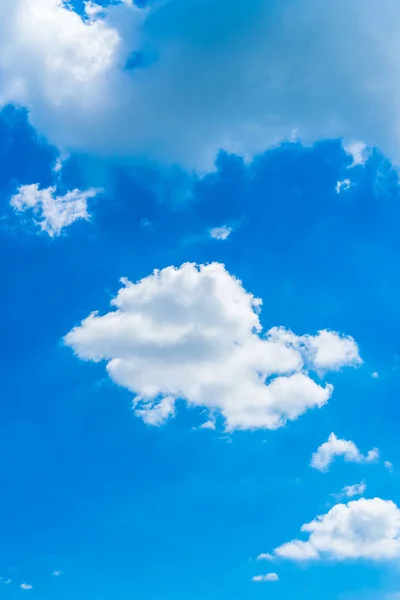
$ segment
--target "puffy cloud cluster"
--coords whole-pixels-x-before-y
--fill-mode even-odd
[[[379,452],[376,448],[372,449],[365,455],[363,455],[353,441],[337,438],[335,434],[331,433],[326,442],[324,442],[312,456],[311,462],[311,466],[315,469],[322,471],[327,471],[330,465],[336,457],[343,456],[346,462],[365,463],[376,462],[379,458]]]
[[[101,317],[95,311],[65,337],[65,343],[72,347],[80,358],[92,361],[106,361],[108,374],[116,383],[134,392],[136,413],[148,423],[158,425],[174,414],[176,399],[185,399],[188,405],[206,408],[212,415],[221,413],[228,429],[278,428],[312,408],[323,406],[331,396],[333,388],[330,384],[321,385],[310,376],[310,372],[358,365],[360,361],[357,345],[353,339],[330,331],[322,331],[315,335],[296,336],[293,332],[275,327],[263,335],[259,317],[261,301],[245,290],[240,282],[219,263],[198,266],[187,262],[179,268],[170,267],[157,271],[135,284],[123,279],[124,285],[112,302],[114,309]]]
[[[33,214],[34,222],[45,232],[51,237],[59,236],[63,229],[80,219],[89,220],[88,205],[87,200],[93,197],[97,194],[97,190],[91,189],[84,191],[77,189],[70,191],[63,195],[57,194],[57,189],[54,185],[48,188],[39,189],[39,184],[22,185],[16,194],[12,196],[10,203],[17,213],[21,213],[27,211]]]
[[[86,16],[80,16],[61,0],[0,0],[0,64],[1,102],[17,102],[28,107],[33,123],[62,149],[82,148],[102,153],[146,156],[170,163],[177,162],[190,167],[209,168],[220,147],[247,155],[264,150],[267,146],[291,137],[294,130],[306,142],[326,137],[344,136],[355,165],[364,161],[365,145],[356,141],[378,146],[393,158],[399,159],[399,40],[397,22],[397,3],[393,0],[378,4],[373,0],[300,0],[295,3],[285,0],[278,3],[262,0],[247,5],[240,0],[177,0],[151,3],[141,10],[130,0],[101,9],[93,2],[86,2]],[[128,61],[133,54],[140,59]]]
[[[308,541],[294,540],[279,547],[274,552],[275,556],[299,561],[325,558],[341,560],[350,559],[388,560],[400,557],[400,509],[391,501],[386,501],[380,498],[368,499],[363,498],[356,501],[351,501],[347,504],[336,504],[329,512],[302,526],[301,531],[309,534]]]

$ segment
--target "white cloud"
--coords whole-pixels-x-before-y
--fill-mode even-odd
[[[2,31],[0,37],[0,78],[2,103],[15,102],[29,107],[32,121],[51,141],[63,149],[82,149],[110,155],[138,155],[191,167],[210,168],[220,147],[246,155],[257,153],[283,139],[290,139],[294,130],[306,143],[326,137],[345,137],[345,149],[353,158],[353,166],[365,160],[365,146],[378,146],[392,158],[399,160],[400,113],[399,108],[397,2],[389,0],[382,4],[371,0],[300,0],[294,4],[288,0],[277,3],[261,0],[249,6],[239,0],[227,4],[224,0],[180,0],[152,3],[141,11],[129,0],[102,12],[91,2],[86,3],[88,18],[82,19],[60,0],[0,0]],[[129,72],[123,68],[131,51],[143,52],[145,68]]]
[[[3,77],[2,98],[4,102],[11,101],[27,104],[36,116],[45,117],[41,112],[46,109],[50,110],[49,120],[57,120],[67,108],[69,112],[74,106],[81,114],[100,105],[101,99],[96,99],[96,94],[106,89],[102,85],[106,74],[113,65],[120,39],[117,31],[97,17],[96,5],[90,2],[85,5],[90,19],[85,21],[61,0],[38,0],[32,3],[28,0],[17,0],[11,5],[4,0],[0,1],[0,13],[2,17],[2,28],[0,40],[2,51],[2,59],[0,65]],[[74,120],[65,127],[76,124]]]
[[[362,364],[358,347],[354,340],[351,336],[345,336],[333,331],[325,330],[319,331],[316,336],[309,335],[297,336],[290,331],[283,328],[276,327],[269,330],[269,335],[274,341],[287,344],[296,348],[301,351],[303,356],[313,368],[321,372],[329,370],[339,370],[345,366],[351,366],[355,367]]]
[[[84,7],[86,15],[91,19],[95,20],[98,16],[103,16],[104,14],[104,7],[99,5],[94,2],[90,0],[84,2]]]
[[[4,585],[8,585],[12,583],[12,579],[8,579],[4,581]]]
[[[385,461],[384,464],[385,468],[391,472],[393,470],[393,466],[392,462],[388,461]]]
[[[337,181],[336,187],[335,189],[338,194],[344,191],[349,189],[351,185],[351,180],[347,178],[346,179],[339,181]]]
[[[59,236],[63,229],[67,227],[77,220],[83,219],[88,221],[89,217],[87,200],[93,197],[98,193],[96,189],[91,189],[84,191],[77,189],[70,191],[63,195],[58,195],[55,186],[40,189],[38,184],[22,185],[16,194],[12,196],[10,203],[17,213],[28,211],[32,213],[34,217],[34,222],[45,232],[51,237]]]
[[[25,590],[29,590],[33,589],[33,586],[25,583],[22,583],[20,586],[21,589]]]
[[[225,419],[227,429],[275,429],[296,418],[309,409],[323,406],[332,394],[333,386],[317,384],[308,372],[322,368],[326,370],[355,365],[360,361],[355,341],[333,332],[322,331],[314,336],[299,336],[282,328],[273,328],[263,336],[259,316],[261,301],[245,291],[240,281],[228,273],[222,264],[197,265],[187,263],[178,268],[170,267],[157,271],[137,283],[122,280],[124,285],[112,302],[114,310],[102,316],[94,312],[65,337],[65,343],[73,348],[78,356],[85,360],[106,361],[108,374],[116,383],[131,390],[136,396],[134,404],[137,413],[147,424],[160,424],[175,413],[175,400],[184,398],[188,405],[205,408],[213,414],[218,410]]]
[[[351,156],[353,160],[350,168],[364,164],[368,158],[368,150],[366,146],[363,142],[353,142],[345,145],[344,148],[345,152]]]
[[[322,471],[327,471],[330,465],[336,457],[343,456],[346,462],[366,463],[371,462],[376,462],[379,458],[379,451],[375,448],[369,451],[367,455],[363,455],[359,450],[355,443],[349,440],[337,438],[335,434],[331,433],[326,443],[325,441],[312,456],[311,462],[311,466],[315,469]]]
[[[62,575],[62,571],[59,571],[57,570],[53,572],[53,576],[54,576],[58,577]]]
[[[232,228],[228,226],[224,225],[223,226],[210,229],[209,233],[211,238],[218,240],[226,240],[232,232]]]
[[[53,173],[57,173],[56,174],[61,172],[63,168],[63,162],[61,158],[59,157],[58,157],[53,167]]]
[[[312,360],[316,368],[321,369],[337,370],[344,366],[355,366],[361,364],[361,360],[359,354],[357,345],[351,337],[347,336],[341,336],[334,332],[327,330],[319,332],[318,336],[309,337],[305,341],[313,355]]]
[[[175,415],[175,398],[171,396],[166,396],[157,403],[154,403],[147,405],[143,408],[136,408],[136,415],[142,418],[145,423],[155,426],[163,423],[171,417]]]
[[[347,486],[345,486],[342,490],[340,495],[342,496],[349,497],[360,496],[364,495],[364,494],[366,490],[366,486],[365,482],[360,482],[359,484],[355,484]]]
[[[371,378],[375,379],[379,378],[379,374],[378,372],[374,372],[371,374]]]
[[[199,426],[199,429],[204,429],[215,430],[216,428],[216,424],[215,419],[211,418]]]
[[[273,560],[275,558],[272,554],[268,553],[261,553],[261,554],[257,556],[257,560]]]
[[[302,526],[301,531],[309,534],[308,540],[304,541],[296,539],[277,548],[274,552],[279,557],[300,561],[304,560],[326,558],[341,560],[360,558],[374,560],[388,560],[400,557],[400,509],[391,501],[386,501],[379,498],[369,499],[362,498],[355,501],[351,501],[347,504],[337,504],[329,512]]]
[[[254,576],[251,581],[258,582],[277,581],[279,580],[279,576],[275,573],[267,573],[269,574]]]

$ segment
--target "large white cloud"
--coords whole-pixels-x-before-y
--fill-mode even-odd
[[[93,18],[86,22],[60,0],[38,0],[34,3],[27,0],[17,0],[11,4],[1,0],[0,5],[1,26],[0,31],[2,87],[1,96],[4,101],[14,100],[27,104],[32,110],[33,117],[39,116],[42,109],[47,108],[51,111],[48,116],[50,122],[57,112],[60,117],[64,110],[78,110],[85,118],[87,110],[101,106],[101,99],[96,97],[100,90],[104,93],[106,88],[104,78],[113,67],[120,38],[118,32],[98,18]],[[64,123],[67,128],[74,123]]]
[[[329,512],[302,526],[301,531],[309,534],[308,540],[304,541],[296,539],[277,548],[274,552],[275,556],[300,561],[304,560],[326,558],[342,560],[360,558],[374,560],[388,560],[400,557],[400,509],[391,501],[386,501],[379,498],[369,499],[362,498],[356,501],[351,501],[347,504],[336,504]]]
[[[311,462],[311,466],[315,469],[322,471],[327,471],[330,465],[336,457],[343,456],[345,461],[350,462],[363,463],[376,462],[379,458],[379,451],[375,448],[372,449],[364,456],[353,441],[338,438],[334,433],[331,433],[327,441],[322,444],[312,456]]]
[[[0,77],[2,102],[18,102],[28,107],[34,124],[62,149],[82,148],[110,155],[146,156],[168,162],[179,162],[187,166],[209,167],[220,147],[247,154],[256,152],[292,135],[295,129],[306,142],[335,135],[377,146],[399,161],[400,95],[400,77],[398,6],[395,0],[341,0],[255,1],[247,4],[239,0],[171,0],[153,3],[141,11],[128,1],[112,7],[103,15],[90,4],[87,19],[82,19],[60,0],[0,0]],[[132,50],[139,52],[136,69],[123,69]]]
[[[328,400],[334,388],[328,384],[318,384],[308,373],[321,368],[320,347],[324,346],[323,369],[337,369],[341,366],[356,366],[360,361],[357,345],[353,339],[336,333],[323,331],[314,336],[299,336],[282,328],[273,328],[263,336],[258,313],[262,302],[246,291],[240,281],[228,273],[222,264],[197,265],[186,263],[179,268],[169,267],[154,273],[135,284],[123,279],[124,286],[112,302],[115,309],[103,316],[93,313],[65,337],[65,342],[73,348],[79,357],[93,361],[106,360],[109,375],[116,383],[129,389],[136,395],[135,404],[137,414],[150,424],[159,424],[175,413],[175,400],[184,399],[189,405],[207,408],[211,414],[222,413],[228,429],[278,428],[288,420],[293,420],[310,408],[323,406]],[[330,355],[326,348],[330,339],[333,347]],[[342,347],[342,355],[336,350]]]

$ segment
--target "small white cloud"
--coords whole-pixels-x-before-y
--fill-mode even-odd
[[[12,583],[12,579],[8,579],[4,581],[4,585],[8,585]]]
[[[336,332],[328,330],[319,331],[317,335],[313,336],[309,335],[297,336],[292,332],[283,328],[277,327],[270,329],[268,333],[271,339],[299,349],[310,366],[315,370],[322,372],[329,370],[337,371],[344,367],[349,366],[356,367],[362,363],[358,347],[354,339],[350,336],[344,336]]]
[[[54,576],[58,577],[62,575],[62,571],[57,570],[53,572],[53,576]]]
[[[345,152],[353,158],[350,168],[360,165],[364,164],[368,158],[368,151],[366,145],[362,142],[353,142],[344,146]]]
[[[378,372],[374,372],[371,374],[371,378],[375,379],[379,378],[379,376]]]
[[[112,303],[115,309],[102,316],[94,312],[65,336],[65,342],[83,359],[97,362],[106,360],[108,375],[117,383],[135,393],[134,405],[136,414],[149,424],[159,425],[175,414],[176,399],[185,400],[189,406],[197,406],[224,418],[227,430],[242,429],[276,429],[297,418],[309,409],[323,406],[331,396],[334,387],[318,382],[309,374],[317,369],[336,370],[343,366],[356,366],[360,361],[357,345],[353,339],[333,332],[321,331],[316,336],[298,336],[282,328],[275,328],[263,335],[259,315],[261,301],[245,290],[241,282],[230,274],[222,264],[198,265],[187,263],[178,268],[170,266],[135,283],[123,280],[123,286]]]
[[[33,587],[34,586],[24,583],[23,582],[20,586],[21,589],[26,590],[31,590]]]
[[[70,225],[77,220],[81,219],[88,220],[89,217],[87,200],[97,195],[98,190],[92,189],[84,191],[77,189],[70,191],[63,195],[57,195],[56,187],[51,187],[40,190],[38,184],[23,185],[18,189],[18,193],[12,196],[10,204],[18,214],[29,210],[34,216],[34,222],[51,237],[59,236],[64,228]]]
[[[340,496],[344,497],[348,497],[363,496],[366,490],[366,486],[365,482],[360,482],[362,483],[345,486],[342,490]]]
[[[59,173],[62,171],[63,165],[62,159],[59,157],[58,157],[53,167],[53,173]]]
[[[220,227],[216,227],[209,230],[210,237],[217,240],[226,240],[232,232],[234,228],[224,225]]]
[[[216,424],[215,420],[211,419],[209,419],[201,425],[200,426],[199,428],[202,429],[206,429],[215,430],[216,428]]]
[[[142,409],[136,409],[136,415],[142,418],[147,425],[159,426],[165,423],[169,418],[175,414],[175,398],[168,396],[158,402],[150,403]]]
[[[339,181],[338,180],[335,189],[338,194],[344,191],[349,189],[351,185],[351,180],[347,178],[346,179]]]
[[[262,553],[257,556],[257,560],[274,560],[275,557],[272,554],[268,553]]]
[[[384,464],[385,468],[389,471],[391,472],[393,470],[393,466],[392,462],[388,461],[385,461]]]
[[[298,561],[315,560],[324,558],[340,560],[351,559],[390,560],[400,557],[400,509],[391,501],[387,501],[379,498],[369,499],[362,498],[355,501],[351,501],[347,504],[337,504],[327,513],[318,517],[310,523],[303,525],[301,531],[309,534],[308,540],[304,541],[296,539],[275,549],[274,553],[280,557]]]
[[[344,336],[332,331],[320,331],[317,336],[304,336],[304,342],[311,356],[314,367],[321,370],[338,370],[345,366],[356,366],[362,363],[359,353],[358,347],[353,338],[349,336]]]
[[[277,581],[279,580],[279,576],[275,573],[267,573],[269,574],[254,576],[251,581],[258,582]]]
[[[337,438],[335,434],[331,433],[327,441],[321,445],[318,449],[312,456],[311,463],[311,467],[324,472],[328,471],[330,465],[336,457],[343,456],[346,462],[367,463],[376,462],[379,458],[379,451],[375,448],[369,451],[367,455],[363,455],[352,441]]]

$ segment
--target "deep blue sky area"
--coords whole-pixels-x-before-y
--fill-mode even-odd
[[[8,59],[0,67],[0,378],[0,597],[9,600],[173,600],[399,600],[400,561],[400,377],[400,194],[397,146],[385,129],[386,118],[397,124],[394,112],[384,105],[378,119],[375,101],[384,103],[384,92],[374,95],[368,112],[353,110],[354,131],[332,113],[331,88],[321,79],[316,96],[300,86],[316,84],[314,71],[303,84],[309,54],[298,55],[306,40],[322,49],[321,30],[333,45],[320,58],[335,80],[334,40],[315,2],[295,33],[296,3],[256,0],[244,20],[239,3],[234,2],[232,20],[220,30],[226,6],[218,0],[213,21],[194,0],[185,8],[180,0],[159,4],[98,1],[107,16],[89,12],[92,3],[39,0],[36,8],[18,0],[16,51],[0,42],[0,53]],[[333,393],[323,407],[294,383],[288,396],[278,395],[272,411],[283,418],[276,426],[248,425],[244,417],[256,418],[262,400],[256,391],[293,372],[322,387],[332,383]],[[268,344],[268,330],[280,326],[300,337],[273,347],[271,361],[284,361],[280,353],[289,348],[304,360],[299,367],[263,369],[252,343]],[[156,278],[187,263],[199,265],[181,288]],[[327,363],[318,365],[313,344],[321,331],[334,332]],[[345,113],[358,102],[347,70],[337,104]],[[174,402],[174,410],[153,424],[134,407],[159,408],[165,398]],[[113,304],[123,277],[134,283],[124,316]],[[311,461],[333,432],[339,438],[324,469]],[[261,299],[259,331],[246,323],[257,312],[243,304],[244,290]],[[224,265],[207,288],[195,287],[212,262]],[[343,22],[342,58],[357,63]],[[299,120],[310,135],[277,135],[284,121],[289,132]],[[268,49],[263,43],[264,6],[270,16]],[[357,28],[357,8],[349,2],[348,26]],[[303,407],[297,416],[287,418],[286,405]],[[385,11],[377,26],[392,33]],[[301,527],[319,517],[315,534]],[[258,89],[260,72],[271,87]],[[246,85],[254,90],[254,105],[248,102]],[[245,77],[229,85],[245,64]],[[139,110],[151,103],[151,119]],[[363,483],[354,495],[344,488]],[[238,118],[250,106],[252,117]],[[379,91],[388,72],[382,68]],[[128,364],[122,375],[113,367]],[[377,17],[368,0],[367,14]],[[217,294],[218,276],[225,282]],[[47,43],[52,51],[40,58]]]
[[[399,318],[397,302],[400,210],[397,173],[378,152],[373,152],[366,165],[351,168],[352,187],[338,195],[334,185],[349,172],[350,159],[336,140],[305,147],[298,143],[284,144],[245,163],[240,157],[220,152],[214,172],[197,180],[184,201],[170,203],[160,198],[135,169],[110,169],[108,189],[92,202],[92,222],[79,222],[57,240],[23,229],[7,203],[14,186],[39,178],[43,185],[51,184],[55,150],[37,137],[21,112],[5,108],[1,117],[2,195],[1,269],[2,283],[2,399],[0,413],[0,451],[3,456],[0,507],[2,538],[0,561],[4,578],[29,580],[31,596],[42,598],[171,598],[264,598],[265,586],[249,581],[261,568],[255,557],[296,536],[300,527],[334,503],[332,495],[357,478],[365,478],[373,495],[400,501],[395,467],[391,474],[380,465],[335,464],[329,476],[310,470],[309,457],[333,430],[344,439],[356,439],[360,448],[379,447],[383,457],[396,465],[400,452],[397,430],[399,384],[397,366]],[[178,266],[187,261],[202,263],[219,260],[254,294],[264,300],[260,319],[265,329],[280,324],[300,334],[326,328],[346,332],[357,340],[365,362],[361,367],[330,375],[336,389],[330,403],[277,431],[233,432],[194,430],[201,412],[181,404],[177,417],[158,429],[146,426],[131,410],[132,394],[109,381],[103,365],[79,362],[61,338],[94,309],[105,313],[123,275],[135,281],[171,264]],[[268,594],[277,599],[296,597],[317,598],[322,584],[326,600],[358,597],[360,590],[389,589],[396,577],[391,570],[356,563],[334,565],[329,562],[315,566],[279,564],[280,580]],[[85,184],[85,158],[76,156],[65,164],[63,185]],[[210,239],[206,231],[224,222],[235,229],[226,241]],[[9,585],[3,590],[6,598],[18,598],[22,591]],[[63,576],[50,576],[57,569]]]

